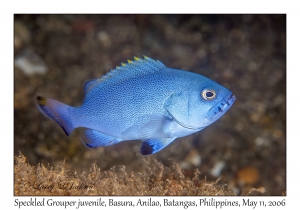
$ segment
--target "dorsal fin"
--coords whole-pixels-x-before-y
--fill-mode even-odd
[[[84,87],[84,91],[86,95],[93,86],[93,83],[97,81],[97,79],[93,79],[86,81],[83,87]]]
[[[121,81],[136,77],[140,75],[151,73],[161,70],[165,68],[165,65],[159,61],[158,60],[156,61],[144,55],[144,59],[134,57],[134,61],[128,60],[128,63],[121,63],[121,66],[118,66],[114,69],[109,72],[105,75],[100,78],[92,80],[87,81],[84,86],[85,92],[85,94],[88,94],[93,88],[94,87],[100,84],[104,86],[109,84],[113,84]]]
[[[116,80],[122,79],[126,79],[135,77],[139,75],[150,73],[154,73],[154,72],[162,69],[166,66],[159,61],[156,61],[144,55],[144,59],[141,59],[136,57],[135,56],[133,61],[129,60],[128,59],[128,63],[121,63],[120,67],[118,66],[99,79],[97,80],[103,81],[107,80],[112,77]]]

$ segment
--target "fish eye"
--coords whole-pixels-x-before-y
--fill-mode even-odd
[[[211,100],[215,98],[216,96],[216,92],[213,90],[209,89],[205,89],[204,91],[203,89],[202,96],[205,100]]]

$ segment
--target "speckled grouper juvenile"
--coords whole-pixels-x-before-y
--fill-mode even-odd
[[[164,148],[177,138],[186,136],[197,132],[211,124],[217,120],[231,107],[235,100],[235,96],[227,89],[215,82],[199,74],[181,70],[169,68],[159,61],[157,61],[145,56],[143,59],[135,57],[133,61],[129,60],[100,78],[87,81],[84,86],[85,98],[81,107],[72,107],[53,99],[37,96],[37,103],[39,110],[46,116],[57,122],[68,136],[76,128],[82,128],[81,137],[80,138],[83,144],[90,148],[94,148],[102,146],[109,146],[127,140],[143,140],[140,151],[142,155],[148,155],[156,153]]]

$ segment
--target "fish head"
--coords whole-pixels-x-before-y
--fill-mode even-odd
[[[231,91],[222,86],[215,82],[207,78],[196,84],[192,84],[184,90],[172,94],[165,104],[165,108],[177,123],[186,128],[197,130],[202,129],[213,123],[226,113],[232,105],[236,98]]]
[[[205,107],[203,112],[200,117],[205,119],[206,126],[210,125],[211,124],[216,121],[228,111],[233,104],[236,99],[235,95],[229,90],[222,86],[214,82],[214,85],[211,85],[207,87],[204,87],[201,91],[201,100],[200,104],[201,104],[198,108],[199,113],[200,111],[201,107]],[[211,97],[208,97],[212,95],[215,95]],[[197,109],[196,106],[195,109]]]

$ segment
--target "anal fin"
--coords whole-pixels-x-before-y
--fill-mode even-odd
[[[158,152],[163,149],[176,139],[176,137],[171,137],[173,138],[163,138],[159,139],[155,138],[156,139],[150,139],[143,141],[142,145],[140,149],[141,154],[144,155],[150,155]]]
[[[93,148],[104,146],[110,146],[118,143],[121,141],[114,137],[107,135],[95,130],[85,128],[81,130],[80,139],[81,141],[86,147]]]

